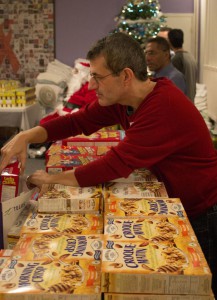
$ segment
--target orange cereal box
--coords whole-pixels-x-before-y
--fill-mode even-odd
[[[131,293],[178,294],[192,295],[190,294],[211,295],[211,273],[200,247],[197,241],[186,241],[185,239],[169,244],[165,245],[161,243],[151,242],[148,244],[142,241],[135,242],[125,241],[117,241],[105,240],[105,244],[103,248],[102,257],[102,287],[104,292],[123,293]]]
[[[104,204],[105,216],[122,217],[131,217],[154,216],[161,216],[165,215],[176,216],[182,217],[187,216],[183,206],[179,198],[131,198],[118,198],[114,196],[109,196],[111,197],[107,198]]]
[[[12,257],[16,259],[40,261],[43,260],[49,262],[54,260],[65,263],[72,258],[77,259],[79,258],[100,261],[101,257],[102,245],[102,235],[98,234],[88,235],[77,235],[57,233],[39,233],[33,234],[23,233],[18,242],[14,248]]]
[[[111,195],[113,195],[120,198],[136,198],[143,197],[147,198],[160,197],[166,197],[167,199],[168,195],[166,189],[163,182],[157,182],[159,181],[151,182],[145,181],[141,182],[137,182],[133,181],[135,182],[110,182],[105,184],[104,190],[105,198],[106,198]]]
[[[100,214],[71,214],[61,213],[55,214],[50,213],[50,214],[35,212],[29,214],[26,220],[21,229],[21,233],[53,233],[82,234],[99,233],[103,233],[103,216]]]
[[[148,244],[151,243],[157,243],[169,244],[181,239],[191,240],[193,241],[197,240],[193,230],[190,223],[187,218],[183,218],[171,216],[147,217],[130,218],[128,217],[122,218],[105,217],[104,234],[106,239],[111,240],[117,241],[121,240],[130,241],[140,241]]]
[[[9,300],[17,299],[16,296],[22,295],[22,299],[26,299],[25,296],[29,295],[29,299],[38,297],[37,299],[61,299],[56,297],[58,296],[65,299],[81,299],[78,295],[82,296],[82,299],[99,300],[101,299],[100,279],[101,275],[100,268],[100,264],[95,264],[94,261],[82,260],[74,260],[70,261],[66,264],[58,263],[55,261],[48,263],[41,261],[29,261],[9,260],[7,264],[0,274],[0,299],[11,299]],[[70,297],[65,298],[65,296],[70,295]]]
[[[168,295],[151,294],[153,295],[147,294],[132,294],[108,293],[104,293],[104,300],[149,300],[214,300],[214,296],[212,295],[169,295],[167,294]]]

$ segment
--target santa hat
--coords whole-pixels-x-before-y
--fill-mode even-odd
[[[90,64],[88,60],[80,58],[78,59],[76,59],[74,63],[74,67],[79,71],[87,73],[89,73]]]

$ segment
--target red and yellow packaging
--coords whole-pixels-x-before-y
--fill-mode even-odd
[[[0,179],[0,202],[3,202],[18,196],[19,192],[19,178],[20,172],[19,163],[20,162],[16,161],[10,164],[2,171]]]
[[[62,145],[73,146],[115,146],[124,138],[125,134],[126,133],[122,130],[110,130],[106,131],[98,131],[88,136],[82,135],[78,135],[74,137],[70,137],[62,140]]]

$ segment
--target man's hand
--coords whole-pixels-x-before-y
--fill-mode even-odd
[[[74,170],[71,170],[58,173],[47,173],[46,171],[42,170],[37,170],[37,171],[30,175],[28,178],[27,187],[29,183],[30,184],[31,184],[38,187],[40,190],[44,184],[60,184],[70,186],[79,186],[79,185],[74,174]]]
[[[26,163],[27,151],[27,146],[28,144],[26,140],[25,135],[24,136],[22,132],[18,134],[2,147],[1,152],[0,170],[0,174],[4,168],[15,158],[22,164],[20,164],[21,170],[21,174],[24,172]]]

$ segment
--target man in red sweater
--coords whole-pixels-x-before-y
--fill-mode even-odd
[[[101,158],[88,164],[69,171],[50,175],[41,169],[30,176],[31,183],[41,186],[45,183],[56,183],[77,186],[89,186],[127,176],[135,169],[144,167],[151,170],[165,185],[170,197],[180,197],[194,228],[213,273],[216,284],[217,264],[216,253],[217,243],[217,153],[213,146],[208,129],[202,117],[197,109],[188,99],[169,79],[161,78],[153,80],[148,79],[144,52],[136,41],[124,33],[115,33],[97,42],[88,53],[87,58],[90,62],[91,78],[89,82],[89,89],[94,89],[97,94],[98,100],[86,105],[77,112],[57,118],[29,130],[21,132],[2,148],[2,158],[0,171],[7,165],[12,157],[17,156],[24,170],[28,143],[37,143],[57,140],[83,133],[88,135],[106,126],[110,126],[119,123],[124,128],[126,135],[122,141]]]

